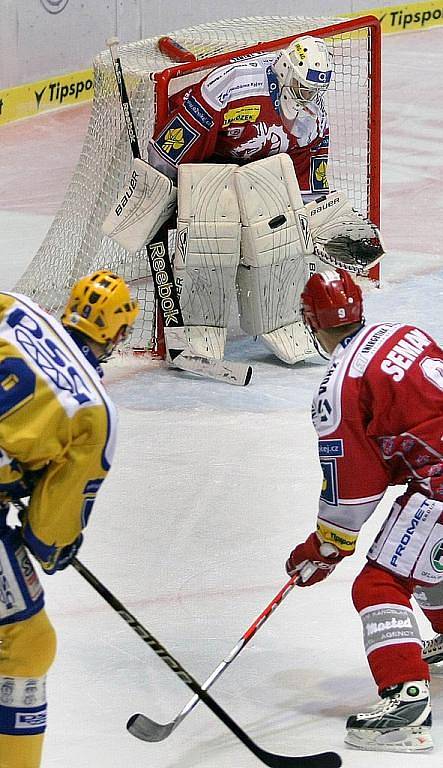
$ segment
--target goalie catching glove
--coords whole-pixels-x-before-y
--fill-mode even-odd
[[[327,542],[322,542],[316,532],[313,532],[303,544],[299,544],[291,553],[286,563],[286,571],[291,577],[298,573],[301,575],[296,585],[303,587],[310,586],[318,582],[323,580],[332,573],[336,566],[343,558],[347,553],[339,551],[337,547]]]
[[[340,267],[352,273],[357,273],[365,272],[373,267],[381,260],[385,253],[379,229],[368,219],[363,216],[353,207],[343,192],[333,192],[308,204],[306,210],[314,244],[314,252],[319,259],[335,268]]]

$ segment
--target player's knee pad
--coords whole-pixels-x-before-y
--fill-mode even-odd
[[[273,352],[287,362],[295,362],[313,351],[309,338],[301,324],[299,298],[309,274],[309,263],[312,259],[313,246],[305,212],[292,162],[286,154],[280,154],[239,167],[234,174],[239,201],[242,225],[241,246],[241,261],[237,274],[237,285],[241,328],[250,335],[261,335]]]
[[[0,627],[0,733],[15,736],[35,735],[44,732],[46,725],[46,674],[54,660],[56,649],[56,639],[54,630],[44,610],[26,620]]]
[[[194,353],[223,358],[223,353],[230,308],[235,288],[235,278],[240,255],[240,217],[233,177],[236,166],[232,164],[184,164],[179,167],[178,182],[178,215],[174,270],[186,332]]]

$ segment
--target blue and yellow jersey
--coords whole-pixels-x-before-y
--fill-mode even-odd
[[[0,292],[0,485],[13,480],[20,467],[27,471],[40,473],[29,503],[26,525],[27,536],[39,558],[44,562],[50,562],[60,548],[72,543],[86,525],[97,493],[111,465],[115,447],[116,412],[104,389],[97,371],[88,361],[76,343],[57,321],[25,296]]]

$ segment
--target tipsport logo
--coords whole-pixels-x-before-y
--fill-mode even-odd
[[[90,77],[86,79],[80,79],[70,83],[62,83],[59,81],[54,81],[45,86],[39,91],[35,90],[36,108],[39,110],[43,101],[49,103],[61,105],[67,100],[73,101],[77,101],[83,92],[90,91],[93,87],[93,81]]]
[[[40,0],[41,4],[46,11],[51,14],[59,14],[65,9],[69,2],[69,0]]]

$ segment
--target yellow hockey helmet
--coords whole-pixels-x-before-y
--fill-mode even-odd
[[[72,287],[70,296],[65,307],[61,320],[64,327],[74,329],[96,342],[103,345],[115,344],[125,338],[126,331],[132,327],[139,312],[138,302],[131,297],[128,286],[123,279],[111,271],[105,270],[99,270],[82,278]]]

